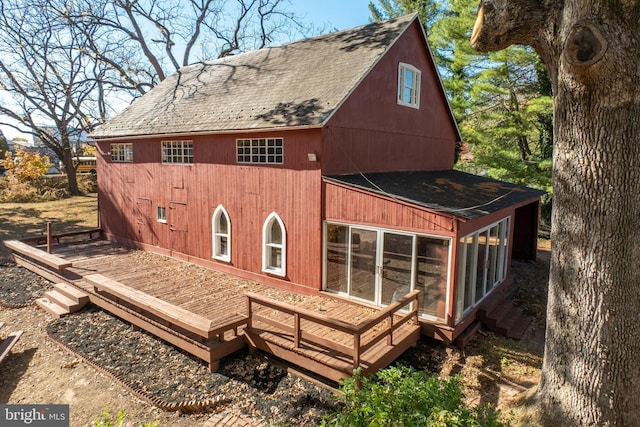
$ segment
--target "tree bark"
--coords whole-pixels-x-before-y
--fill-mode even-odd
[[[552,218],[552,254],[544,363],[538,393],[544,418],[549,425],[640,425],[640,401],[635,394],[640,388],[640,235],[640,59],[640,6],[637,0],[618,1],[482,0],[472,40],[473,47],[483,51],[501,49],[513,43],[527,44],[535,48],[549,69],[554,91],[554,198]]]
[[[76,170],[73,163],[73,155],[70,149],[65,149],[64,154],[62,160],[65,170],[67,176],[69,193],[73,196],[81,195],[80,193],[77,181],[77,175]]]

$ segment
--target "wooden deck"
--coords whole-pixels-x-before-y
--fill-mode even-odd
[[[205,361],[215,371],[222,358],[248,345],[254,349],[260,349],[332,380],[348,377],[359,366],[365,374],[372,373],[390,363],[418,340],[420,333],[416,309],[417,294],[411,294],[398,303],[381,310],[326,295],[307,296],[281,289],[271,288],[261,284],[153,253],[127,248],[102,239],[53,244],[53,254],[48,254],[41,239],[5,242],[17,263],[54,282],[63,281],[87,292],[92,303],[182,349]]]

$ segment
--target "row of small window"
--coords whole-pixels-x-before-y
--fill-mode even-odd
[[[283,223],[279,216],[274,212],[268,216],[263,225],[263,258],[262,271],[281,276],[286,276],[286,231]],[[231,223],[227,212],[221,204],[215,210],[212,217],[213,257],[215,259],[227,262],[231,262]],[[158,206],[156,211],[157,213],[157,221],[163,223],[167,223],[166,207]]]
[[[237,159],[238,163],[283,164],[283,138],[264,138],[260,139],[236,139]],[[177,164],[189,164],[193,163],[193,141],[162,141],[162,163]],[[133,144],[129,143],[115,143],[110,146],[112,162],[133,162]]]

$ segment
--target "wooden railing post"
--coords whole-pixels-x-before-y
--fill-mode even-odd
[[[296,349],[299,348],[300,344],[300,314],[296,312],[295,314],[294,312],[294,345]]]
[[[249,296],[247,296],[247,307],[248,315],[247,324],[247,328],[251,329],[252,327],[252,304],[251,297]]]
[[[360,364],[360,351],[361,337],[359,333],[355,333],[353,336],[354,336],[354,345],[353,364],[353,368],[354,370],[358,368]]]
[[[389,346],[393,346],[393,318],[394,314],[393,312],[389,314],[388,321],[389,334],[387,337],[387,345]]]
[[[47,222],[46,228],[47,246],[47,253],[51,254],[53,252],[52,245],[53,245],[52,238],[52,224],[51,222]]]

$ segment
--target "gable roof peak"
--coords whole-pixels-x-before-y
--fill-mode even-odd
[[[231,55],[208,62],[195,63],[184,67],[163,81],[121,113],[94,131],[92,136],[98,138],[113,138],[155,135],[177,135],[302,127],[321,127],[378,61],[417,18],[417,14],[413,14],[301,40],[282,45]]]

